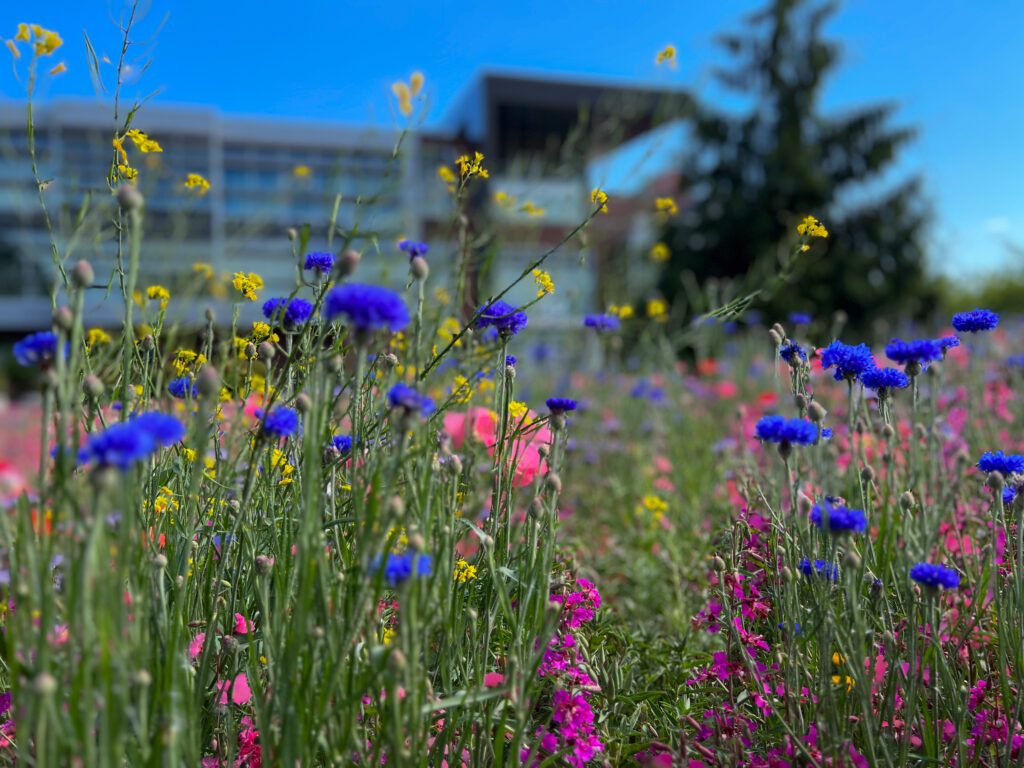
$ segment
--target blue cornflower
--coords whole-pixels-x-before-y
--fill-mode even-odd
[[[429,250],[429,246],[425,243],[403,239],[398,244],[399,248],[407,253],[411,259],[420,256],[425,256]]]
[[[432,556],[423,554],[406,553],[401,554],[389,553],[383,564],[383,571],[385,580],[388,585],[394,587],[403,583],[415,574],[417,578],[432,575]],[[377,557],[374,562],[374,571],[380,571],[382,567],[381,557]]]
[[[575,400],[567,398],[547,398],[546,405],[553,414],[563,414],[567,412],[576,410],[578,404]]]
[[[835,367],[834,380],[839,381],[846,380],[851,381],[866,370],[876,367],[868,345],[862,344],[854,346],[845,344],[839,341],[834,341],[822,351],[821,362],[825,370]]]
[[[813,566],[809,558],[803,558],[798,565],[799,569],[804,575],[809,576],[816,574],[820,576],[824,576],[827,580],[832,581],[837,580],[839,574],[837,565],[828,563],[822,559],[817,559],[813,561]]]
[[[594,314],[585,316],[583,326],[593,328],[599,333],[603,333],[609,331],[615,331],[620,329],[620,321],[618,317],[608,314]]]
[[[388,391],[388,398],[390,405],[394,408],[402,407],[406,412],[422,412],[425,417],[434,411],[434,404],[432,399],[419,393],[416,389],[402,382],[398,382]]]
[[[906,365],[915,363],[920,364],[943,359],[943,349],[937,340],[925,339],[910,341],[904,341],[894,338],[890,342],[885,349],[886,356],[895,362]]]
[[[337,435],[332,438],[331,445],[334,450],[341,454],[346,454],[350,452],[352,448],[353,442],[352,438],[347,435]]]
[[[262,308],[264,316],[268,319],[276,322],[283,322],[289,325],[300,325],[309,319],[313,311],[313,305],[309,301],[299,298],[271,298],[265,302]]]
[[[810,519],[813,524],[820,529],[833,534],[861,533],[866,530],[867,522],[864,510],[852,509],[831,503],[827,499],[823,505],[815,505],[811,510]]]
[[[995,329],[999,320],[998,314],[989,310],[981,309],[975,309],[973,311],[955,314],[952,319],[952,324],[955,330],[962,332],[969,332],[973,333]]]
[[[956,570],[943,566],[922,562],[913,566],[910,571],[910,577],[926,587],[936,590],[940,588],[953,589],[958,587],[960,580],[960,575]]]
[[[883,391],[887,392],[892,389],[906,388],[909,384],[909,377],[903,372],[891,367],[877,368],[863,372],[860,376],[861,383],[869,389],[878,391],[881,396]]]
[[[1024,368],[1024,355],[1013,355],[1006,358],[1006,364],[1011,367],[1019,367]]]
[[[198,394],[198,390],[197,386],[193,380],[186,376],[182,376],[173,380],[169,383],[167,388],[169,393],[175,398],[182,399],[189,397],[195,398]]]
[[[79,457],[83,463],[92,460],[101,466],[112,466],[126,471],[135,463],[144,461],[159,448],[152,435],[141,429],[133,422],[120,422],[111,425],[103,431],[90,436]]]
[[[780,347],[779,352],[780,357],[788,363],[793,366],[797,365],[799,361],[807,361],[807,356],[805,350],[797,343],[787,340],[786,344]]]
[[[492,327],[496,329],[500,335],[507,337],[514,335],[526,327],[528,320],[526,313],[503,301],[498,300],[481,308],[475,324],[478,329]]]
[[[662,403],[667,399],[663,390],[650,384],[647,379],[639,379],[630,391],[630,396],[636,398],[646,398],[656,403]]]
[[[1016,489],[1010,486],[1005,486],[1003,489],[1002,496],[1004,504],[1008,505],[1012,504],[1015,499],[1017,495]]]
[[[952,348],[959,346],[961,342],[959,338],[955,336],[947,336],[937,339],[936,341],[942,349],[945,352]]]
[[[408,309],[400,295],[386,287],[357,283],[347,283],[332,289],[327,295],[324,304],[326,315],[331,321],[343,314],[352,326],[361,331],[371,331],[386,328],[397,333],[407,327],[411,319]]]
[[[13,346],[13,350],[16,361],[23,366],[32,366],[50,362],[56,355],[58,338],[56,333],[49,331],[41,331],[27,336]]]
[[[761,418],[755,427],[755,435],[759,440],[777,443],[800,444],[806,445],[815,443],[819,435],[817,427],[809,421],[797,418],[787,419],[780,415],[772,415]]]
[[[130,423],[150,436],[155,442],[158,447],[167,447],[181,440],[185,436],[185,426],[175,418],[167,414],[156,412],[147,412],[135,416]]]
[[[254,414],[257,418],[262,420],[262,433],[275,438],[287,437],[295,434],[299,427],[299,419],[296,410],[283,406],[278,406],[266,413],[261,409],[256,410]]]
[[[514,368],[517,364],[517,357],[509,355],[505,359],[506,365]]]
[[[811,322],[811,316],[805,313],[800,313],[794,312],[789,315],[788,319],[790,324],[795,326],[804,325],[809,325]]]
[[[335,261],[335,256],[328,252],[315,252],[307,254],[304,265],[304,270],[314,270],[319,273],[326,274],[332,271]]]
[[[1013,454],[1007,455],[1000,451],[995,453],[987,452],[980,457],[977,465],[980,470],[989,473],[998,471],[1005,476],[1011,474],[1019,474],[1024,473],[1024,455],[1017,455]]]

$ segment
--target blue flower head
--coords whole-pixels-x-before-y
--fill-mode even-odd
[[[811,315],[804,313],[800,313],[794,312],[789,315],[788,319],[790,324],[795,326],[808,325],[811,323]]]
[[[827,500],[823,504],[813,506],[810,515],[810,521],[821,530],[834,534],[855,533],[861,533],[866,530],[867,522],[864,510],[849,509],[844,506],[835,505]]]
[[[562,414],[567,412],[576,410],[578,404],[575,400],[567,398],[547,398],[546,405],[553,414]]]
[[[620,321],[618,317],[608,314],[594,314],[585,316],[583,325],[586,327],[594,328],[598,333],[603,333],[609,331],[615,331],[620,329]]]
[[[1024,455],[1018,455],[1014,454],[1006,455],[1001,451],[993,453],[988,451],[980,457],[977,466],[981,471],[989,473],[998,471],[1005,476],[1011,474],[1019,474],[1024,473]]]
[[[818,575],[823,577],[830,581],[834,581],[838,579],[839,574],[837,565],[828,563],[822,559],[817,559],[812,562],[807,558],[803,558],[799,564],[799,570],[806,576]]]
[[[400,249],[408,254],[410,260],[418,256],[425,256],[429,250],[429,246],[421,242],[404,239],[398,243]]]
[[[181,440],[185,436],[185,426],[175,418],[167,414],[156,412],[148,412],[137,415],[129,423],[150,436],[155,442],[157,447],[167,447]]]
[[[901,364],[917,363],[921,364],[943,359],[943,348],[937,340],[925,339],[910,341],[904,341],[894,338],[885,348],[886,355],[889,359]]]
[[[415,554],[407,552],[400,554],[389,553],[382,564],[381,558],[377,557],[374,562],[374,570],[379,572],[383,568],[385,582],[392,587],[400,585],[414,575],[418,577],[424,577],[432,574],[432,557],[424,554]]]
[[[508,355],[505,359],[506,365],[514,368],[517,364],[517,357]]]
[[[1006,358],[1006,362],[1007,366],[1012,367],[1024,368],[1024,355],[1014,355]]]
[[[808,445],[816,442],[818,437],[818,429],[814,424],[807,420],[796,418],[788,420],[780,415],[772,415],[761,418],[755,427],[755,436],[760,440],[770,442]]]
[[[16,361],[23,366],[33,366],[49,362],[55,358],[57,349],[58,338],[56,333],[49,331],[41,331],[27,336],[13,346],[13,350]]]
[[[402,382],[398,382],[388,391],[388,400],[392,408],[403,408],[407,413],[422,412],[425,417],[434,411],[434,404],[432,399],[419,393],[416,389]]]
[[[198,394],[198,390],[197,386],[193,380],[186,376],[182,376],[173,380],[169,383],[167,388],[169,393],[175,398],[182,399],[189,397],[195,398]]]
[[[860,377],[862,384],[867,388],[873,390],[889,390],[909,387],[909,377],[903,372],[891,367],[885,368],[876,368],[863,372]]]
[[[481,308],[475,324],[477,329],[484,329],[490,327],[495,328],[500,335],[507,337],[514,335],[526,327],[528,320],[526,313],[519,310],[507,303],[499,300]]]
[[[361,331],[372,331],[385,328],[397,333],[407,327],[411,319],[408,309],[400,295],[386,287],[357,283],[347,283],[332,289],[327,295],[324,304],[326,317],[331,320],[343,315],[349,324]]]
[[[262,309],[265,317],[274,322],[283,322],[288,325],[300,325],[309,319],[313,311],[313,306],[309,301],[299,298],[271,298],[265,302]]]
[[[788,339],[785,344],[779,348],[779,354],[781,358],[791,365],[795,365],[800,361],[806,361],[807,357],[806,353],[800,345]]]
[[[262,433],[274,438],[288,437],[296,433],[299,427],[299,421],[297,411],[284,406],[278,406],[265,413],[262,409],[255,410],[255,416],[262,421]]]
[[[1017,495],[1016,489],[1010,486],[1004,486],[1002,494],[1003,501],[1005,505],[1009,505],[1013,503]]]
[[[821,360],[824,369],[829,369],[835,367],[834,378],[837,381],[847,380],[851,381],[868,369],[875,367],[874,359],[868,346],[864,344],[854,346],[845,344],[839,341],[835,341],[823,350]]]
[[[335,256],[328,252],[313,252],[306,255],[304,266],[304,270],[312,270],[324,274],[330,273],[335,263]]]
[[[81,462],[95,461],[97,465],[117,467],[123,471],[128,470],[133,464],[143,461],[159,448],[152,435],[141,429],[133,422],[121,422],[113,424],[103,431],[90,436],[80,455]]]
[[[956,570],[943,566],[922,562],[913,566],[910,571],[911,578],[924,586],[936,590],[941,588],[950,589],[956,589],[960,581],[960,575]]]
[[[948,336],[937,339],[936,341],[945,353],[952,348],[960,346],[960,339],[955,336]]]
[[[978,309],[968,312],[958,313],[953,316],[952,321],[953,328],[960,332],[965,332],[976,333],[980,331],[984,331],[991,330],[997,327],[999,319],[999,315],[991,311],[983,309]]]
[[[352,450],[353,441],[351,437],[347,435],[337,435],[332,438],[331,445],[334,450],[343,455],[348,453]]]

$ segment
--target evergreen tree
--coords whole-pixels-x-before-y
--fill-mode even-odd
[[[864,184],[877,186],[902,147],[914,137],[912,129],[889,127],[895,105],[882,103],[835,116],[819,115],[818,105],[825,80],[839,64],[839,46],[822,38],[821,29],[837,6],[797,0],[773,0],[767,8],[749,17],[744,33],[721,36],[719,42],[736,62],[734,68],[715,72],[719,82],[749,99],[749,111],[735,116],[698,104],[693,120],[694,151],[682,177],[689,206],[664,234],[672,254],[660,278],[659,289],[669,299],[681,301],[685,285],[714,278],[744,278],[736,292],[762,291],[753,304],[767,313],[766,320],[784,320],[791,311],[825,314],[844,309],[854,330],[864,332],[875,317],[914,317],[931,308],[935,292],[924,272],[923,236],[928,213],[916,178],[880,191]],[[787,266],[787,255],[794,247],[796,225],[806,214],[818,217],[831,234]],[[786,275],[783,283],[775,283],[774,274]]]

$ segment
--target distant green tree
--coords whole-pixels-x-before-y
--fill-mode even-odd
[[[882,178],[915,131],[888,126],[896,105],[879,103],[834,116],[821,115],[817,107],[825,80],[839,65],[839,46],[822,38],[822,27],[837,5],[796,0],[775,0],[748,19],[745,32],[721,36],[718,41],[735,62],[734,68],[715,71],[717,80],[746,99],[747,110],[736,115],[698,104],[692,119],[694,149],[683,173],[687,206],[663,234],[672,254],[659,279],[659,290],[671,301],[682,301],[689,285],[704,285],[708,278],[731,278],[738,293],[762,289],[753,306],[766,312],[766,320],[784,320],[792,310],[824,315],[841,309],[848,314],[852,332],[867,331],[872,319],[884,314],[891,318],[921,315],[932,307],[936,293],[924,270],[924,229],[929,215],[916,178],[888,186]],[[796,225],[805,215],[817,216],[831,234],[789,265],[785,257],[794,247]],[[785,282],[776,285],[774,276],[781,273]],[[691,300],[687,312],[696,311]]]

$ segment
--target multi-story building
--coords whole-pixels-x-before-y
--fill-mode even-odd
[[[476,248],[490,284],[506,285],[540,254],[558,244],[586,216],[590,206],[590,162],[685,110],[689,101],[682,94],[620,85],[485,74],[475,80],[439,127],[403,135],[394,129],[227,115],[212,109],[144,104],[132,123],[158,141],[163,152],[142,154],[125,142],[146,200],[145,234],[141,265],[141,283],[174,284],[188,278],[196,261],[209,264],[216,273],[257,272],[266,281],[266,296],[289,290],[297,267],[287,231],[311,223],[310,249],[338,248],[347,243],[364,252],[363,279],[404,280],[405,264],[394,243],[402,236],[431,242],[432,281],[443,283],[450,274],[456,251],[456,222],[452,201],[436,170],[465,152],[482,151],[491,176],[469,201]],[[40,179],[49,181],[42,193],[60,252],[71,262],[87,257],[100,275],[111,274],[117,258],[114,205],[106,179],[115,155],[111,140],[117,126],[109,108],[91,101],[57,100],[34,108],[35,146]],[[0,105],[0,331],[24,331],[49,323],[49,292],[56,275],[48,231],[30,166],[24,104],[4,103]],[[641,204],[587,240],[574,237],[550,259],[549,267],[560,288],[537,307],[537,321],[551,323],[592,310],[607,297],[609,280],[621,290],[625,274],[601,275],[597,267],[608,260],[602,251],[633,243],[651,220]],[[96,322],[117,322],[114,304],[98,302],[87,310]],[[209,179],[210,191],[201,196],[185,191],[184,180],[192,172]],[[528,279],[511,298],[527,301],[535,290]]]

